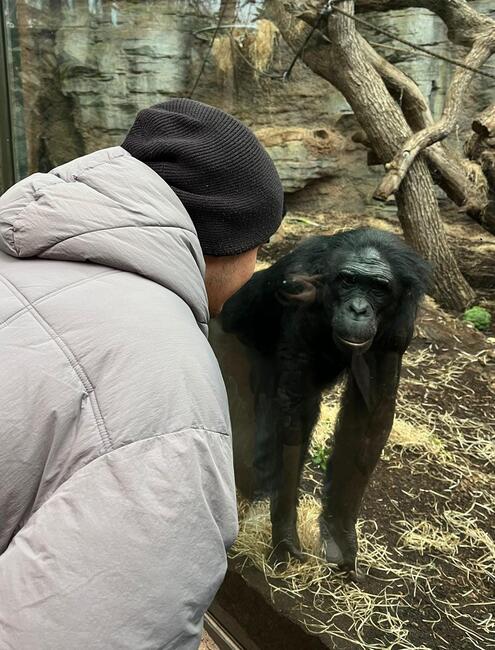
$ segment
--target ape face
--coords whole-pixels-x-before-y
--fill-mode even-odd
[[[271,267],[256,273],[248,284],[229,301],[222,320],[225,331],[235,332],[244,343],[267,355],[273,354],[282,339],[290,338],[299,344],[337,347],[345,357],[364,354],[379,339],[381,349],[405,351],[413,334],[417,305],[429,282],[430,270],[428,264],[398,238],[390,233],[364,228],[333,235],[309,238]]]
[[[362,353],[369,349],[377,332],[384,311],[396,300],[397,288],[391,266],[374,247],[366,247],[359,251],[348,253],[338,262],[334,279],[331,284],[332,288],[330,299],[325,301],[325,309],[331,321],[334,342],[340,350],[356,353]]]

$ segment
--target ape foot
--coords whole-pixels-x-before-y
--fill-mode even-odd
[[[340,520],[326,516],[320,519],[320,531],[322,547],[325,558],[328,563],[337,565],[341,569],[353,573],[357,578],[359,574],[357,567],[357,541],[355,527],[352,523],[345,525]]]
[[[359,569],[357,565],[357,561],[356,561],[354,570],[348,572],[348,577],[349,581],[361,584],[362,583],[364,582],[365,578],[365,574]]]
[[[301,551],[295,544],[284,540],[276,545],[268,556],[268,562],[273,566],[288,564],[291,558],[298,560],[300,562],[305,562],[307,558],[306,554]]]
[[[302,551],[295,526],[288,531],[282,531],[275,528],[272,531],[272,539],[273,549],[269,556],[269,562],[273,565],[281,563],[288,563],[291,558],[293,558],[301,562],[306,561],[307,557]]]

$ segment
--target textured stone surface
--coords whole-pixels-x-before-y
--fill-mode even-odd
[[[340,171],[340,164],[339,157],[346,147],[346,139],[337,132],[322,127],[313,129],[278,127],[268,127],[255,132],[257,137],[264,145],[276,166],[282,181],[285,192],[290,193],[295,192],[305,187],[311,181],[321,178],[335,176]]]
[[[188,94],[208,53],[208,43],[218,19],[219,0],[91,0],[87,2],[72,0],[11,0],[5,3],[15,70],[15,119],[19,177],[38,169],[46,169],[89,151],[121,142],[138,110],[171,96]],[[233,60],[220,60],[210,51],[194,97],[229,110],[257,130],[271,128],[294,134],[293,129],[332,129],[337,123],[344,136],[351,134],[343,118],[351,112],[341,95],[298,60],[288,83],[258,75],[248,63],[253,42],[262,37],[256,30],[245,27],[234,31],[239,48],[223,50]],[[308,191],[320,206],[328,200],[347,206],[350,195],[355,210],[367,207],[380,168],[367,168],[365,148],[348,145],[326,148],[309,146],[309,140],[291,138],[269,147],[289,192],[295,192],[307,185]],[[440,115],[447,86],[453,71],[452,65],[422,55],[369,30],[363,30],[371,42],[379,44],[379,50],[413,77],[426,95],[435,115]],[[366,15],[376,24],[435,51],[462,58],[464,51],[449,44],[443,23],[427,11],[418,9]],[[495,99],[495,82],[485,78],[477,78],[466,101],[466,112],[450,140],[461,143],[472,115]],[[271,50],[264,57],[271,72],[285,71],[294,55],[276,33],[270,33]],[[256,27],[256,19],[263,6],[263,0],[243,4],[235,23]],[[492,0],[478,0],[472,4],[485,13],[495,13]],[[347,182],[348,192],[341,192]]]

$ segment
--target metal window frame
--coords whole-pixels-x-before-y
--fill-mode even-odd
[[[204,617],[204,628],[216,645],[218,646],[219,650],[244,650],[244,646],[240,645],[232,636],[227,629],[220,621],[209,612],[207,612]]]
[[[6,15],[4,1],[0,0],[0,9],[1,13],[0,18],[0,158],[1,166],[0,191],[5,191],[15,183],[15,165],[13,135],[12,121],[11,98],[9,79],[6,24],[5,19]]]

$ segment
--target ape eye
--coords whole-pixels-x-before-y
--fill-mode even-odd
[[[388,293],[390,288],[389,283],[385,281],[375,280],[372,284],[372,290],[376,293],[384,294]]]
[[[346,286],[354,285],[356,282],[356,277],[353,275],[349,273],[343,273],[339,275],[339,279],[342,284]]]

